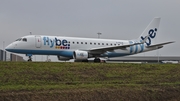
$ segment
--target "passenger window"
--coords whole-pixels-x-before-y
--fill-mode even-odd
[[[79,44],[79,42],[76,43]]]
[[[83,44],[83,42],[80,43]]]
[[[96,43],[93,44],[96,45]]]
[[[104,45],[104,43],[101,44]]]
[[[84,43],[87,44],[87,42]]]
[[[91,41],[90,44],[92,45]]]
[[[100,43],[97,44],[100,45]]]

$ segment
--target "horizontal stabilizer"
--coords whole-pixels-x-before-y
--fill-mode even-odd
[[[168,42],[157,44],[149,46],[145,47],[147,48],[156,47],[158,46],[162,46],[168,44],[176,42],[174,41],[170,41],[172,42]]]

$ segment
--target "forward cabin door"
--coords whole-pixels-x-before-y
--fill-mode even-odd
[[[36,48],[41,48],[42,42],[41,41],[41,37],[39,36],[35,36],[35,44]]]

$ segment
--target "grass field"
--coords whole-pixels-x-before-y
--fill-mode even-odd
[[[54,100],[63,100],[61,101],[69,100],[74,101],[79,100],[86,101],[93,100],[91,101],[100,100],[110,100],[114,101],[129,100],[139,100],[137,101],[151,100],[155,101],[156,100],[162,101],[163,100],[180,100],[180,64],[134,64],[102,63],[78,63],[44,62],[0,62],[0,100],[24,100],[22,101],[28,100],[37,101],[41,100],[45,101]]]

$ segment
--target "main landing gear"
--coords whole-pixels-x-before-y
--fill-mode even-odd
[[[95,57],[94,62],[95,63],[106,63],[106,61],[105,60],[101,60],[99,57]]]
[[[101,60],[99,57],[95,57],[94,60],[90,60],[92,59],[88,60],[89,59],[84,60],[74,60],[74,62],[88,62],[101,63],[106,63],[106,61],[105,60]]]
[[[96,57],[95,56],[94,63],[100,63],[101,62],[100,58]]]

